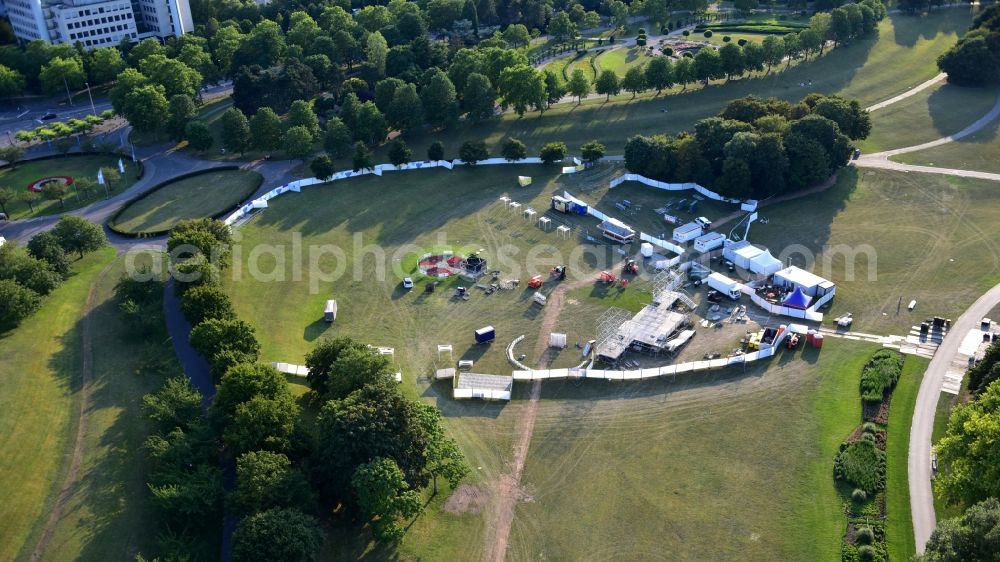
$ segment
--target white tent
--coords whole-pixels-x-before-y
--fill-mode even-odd
[[[746,245],[735,245],[728,248],[724,249],[724,257],[743,269],[749,269],[751,260],[763,252],[763,250],[753,245],[748,244]]]
[[[749,270],[755,273],[766,275],[771,275],[778,271],[782,268],[782,264],[780,260],[772,256],[768,250],[764,251],[750,259],[749,266]]]

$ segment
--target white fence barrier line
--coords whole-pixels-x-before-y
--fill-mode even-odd
[[[652,236],[644,233],[640,232],[640,239],[670,251],[679,255],[685,252],[684,248],[670,242]]]
[[[742,203],[737,199],[726,198],[696,183],[668,183],[647,178],[639,174],[627,173],[615,179],[610,182],[610,187],[615,187],[627,181],[634,181],[649,186],[664,190],[673,191],[678,191],[693,190],[710,199],[736,204]]]

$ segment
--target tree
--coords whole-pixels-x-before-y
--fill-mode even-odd
[[[221,140],[223,147],[232,152],[238,152],[242,155],[251,144],[250,129],[249,123],[242,111],[234,107],[227,110],[223,115],[221,119],[222,126],[221,135]]]
[[[474,123],[480,123],[493,117],[497,94],[487,77],[482,74],[474,72],[468,75],[463,92],[462,106],[468,114],[468,118]]]
[[[318,119],[312,107],[311,103],[304,100],[297,100],[292,102],[288,117],[288,128],[301,126],[306,128],[314,140],[320,129]]]
[[[567,84],[567,88],[570,93],[577,98],[579,104],[582,100],[582,98],[590,93],[591,85],[584,72],[580,69],[574,69]]]
[[[322,545],[324,533],[313,518],[294,508],[276,508],[252,515],[240,521],[233,536],[233,546],[232,557],[235,562],[250,562],[260,560],[266,560],[276,562],[310,562],[315,560]]]
[[[17,162],[25,155],[25,148],[11,144],[7,146],[0,148],[0,159],[9,163],[12,170],[16,168]]]
[[[0,278],[13,280],[22,286],[40,295],[47,295],[62,283],[62,277],[49,266],[47,262],[38,259],[24,252],[18,251],[13,244],[6,244],[0,251]]]
[[[249,121],[249,130],[252,140],[252,144],[255,149],[265,152],[269,152],[280,149],[282,145],[282,124],[280,119],[276,113],[269,107],[261,107]]]
[[[84,85],[86,78],[81,61],[76,57],[65,58],[57,56],[41,67],[38,78],[42,88],[46,94],[52,95],[69,90],[75,90],[80,88]]]
[[[29,316],[37,310],[41,303],[41,297],[33,291],[22,286],[12,279],[0,279],[0,327],[12,327],[17,325],[25,318]]]
[[[605,153],[605,146],[595,139],[586,143],[581,146],[581,156],[584,161],[592,163],[602,159]]]
[[[158,130],[164,123],[164,116],[169,115],[169,105],[163,87],[156,85],[149,84],[139,87],[127,94],[124,99],[122,110],[122,114],[137,131],[152,132]]]
[[[838,96],[828,96],[817,101],[813,108],[813,113],[820,115],[835,122],[843,133],[854,140],[866,139],[871,130],[871,120],[868,112],[862,108],[857,100],[849,101]]]
[[[0,211],[9,216],[7,208],[7,204],[8,204],[15,200],[17,196],[15,191],[9,187],[0,188]]]
[[[41,192],[43,197],[47,200],[54,201],[58,200],[61,208],[65,208],[64,200],[68,191],[68,186],[61,182],[49,182],[43,186]]]
[[[21,73],[4,65],[0,64],[0,99],[6,99],[23,93],[26,86],[25,79]]]
[[[703,83],[707,86],[710,80],[724,76],[721,58],[718,51],[711,48],[702,48],[694,58],[694,68],[695,78]]]
[[[412,157],[412,152],[408,147],[403,139],[398,137],[389,145],[388,155],[391,163],[395,166],[399,167],[411,161]]]
[[[100,169],[102,175],[109,192],[114,190],[114,186],[123,178],[117,167],[111,166],[107,166]]]
[[[996,560],[996,554],[1000,549],[1000,503],[997,498],[990,498],[968,508],[960,517],[939,521],[926,545],[924,554],[915,556],[916,562],[944,562],[981,561]]]
[[[310,168],[315,178],[322,180],[326,180],[336,173],[336,168],[329,156],[323,154],[314,159],[310,163]]]
[[[26,190],[20,194],[20,200],[27,204],[31,213],[34,213],[33,205],[39,200],[40,196],[38,193],[30,190]]]
[[[289,128],[284,137],[284,151],[290,158],[297,159],[306,159],[313,151],[314,141],[314,137],[307,127],[301,125],[297,125]]]
[[[830,22],[829,35],[834,41],[835,46],[850,39],[852,30],[851,23],[848,16],[847,10],[842,7],[838,7],[830,12]]]
[[[616,95],[620,93],[622,87],[617,75],[613,70],[603,70],[595,81],[595,90],[598,94],[602,94],[606,95],[606,101],[609,100],[611,95]]]
[[[956,406],[951,415],[945,434],[936,445],[941,470],[934,481],[935,490],[940,498],[951,504],[963,503],[970,505],[985,499],[1000,497],[1000,447],[996,446],[996,436],[1000,430],[1000,382],[993,381],[974,401]]]
[[[402,537],[404,531],[399,525],[399,519],[407,519],[416,515],[423,509],[419,494],[411,489],[398,465],[391,459],[379,457],[358,467],[352,478],[352,485],[357,495],[359,507],[368,520],[377,539],[384,541],[396,540]]]
[[[391,77],[378,81],[375,86],[375,105],[383,112],[388,113],[390,105],[397,89],[408,83],[398,78]]]
[[[167,249],[170,254],[170,258],[174,265],[190,259],[196,258],[200,261],[212,261],[214,265],[221,267],[226,265],[231,248],[232,240],[232,235],[228,226],[221,221],[214,219],[187,219],[178,222],[171,230],[167,242]],[[176,280],[183,282],[180,278]]]
[[[402,85],[395,90],[391,101],[386,111],[386,117],[389,124],[393,127],[401,131],[417,128],[424,122],[424,107],[415,85],[407,83]]]
[[[367,36],[365,43],[365,54],[368,64],[372,69],[375,75],[380,78],[385,76],[386,64],[386,59],[388,51],[388,45],[385,39],[380,32],[376,31]]]
[[[427,159],[430,161],[437,161],[444,160],[444,149],[442,141],[434,141],[428,146],[427,153]]]
[[[185,95],[178,94],[170,98],[168,108],[168,115],[166,129],[172,139],[179,141],[183,139],[187,125],[197,114],[197,109],[191,98]]]
[[[745,69],[743,58],[742,49],[738,46],[732,43],[728,43],[720,48],[719,55],[721,70],[729,81],[734,75],[739,75],[743,73]]]
[[[459,158],[467,165],[474,165],[480,161],[488,158],[489,154],[485,142],[481,141],[470,141],[463,142],[460,148],[459,153]]]
[[[821,55],[823,53],[826,41],[829,37],[832,20],[831,14],[826,12],[816,12],[810,19],[809,30],[815,33],[815,38],[818,39],[818,50]]]
[[[566,95],[566,86],[559,74],[549,69],[542,70],[546,94],[546,101],[549,106],[560,101],[562,97]]]
[[[417,415],[428,439],[428,443],[426,451],[427,459],[426,469],[430,473],[433,486],[433,495],[438,494],[437,479],[439,475],[444,477],[454,489],[458,484],[468,473],[470,469],[463,454],[453,439],[448,437],[444,429],[440,410],[428,404],[418,403]]]
[[[647,87],[645,73],[641,67],[633,66],[626,73],[621,83],[621,87],[632,93],[632,98],[634,99],[637,93],[645,91]]]
[[[212,369],[213,377],[218,380],[234,364],[247,361],[255,361],[259,355],[259,344],[256,338],[254,329],[248,324],[238,319],[223,319],[211,318],[195,326],[190,332],[189,340],[193,348],[207,359]]]
[[[970,33],[951,48],[938,57],[937,64],[941,71],[947,73],[949,82],[962,86],[978,86],[996,83],[1000,78],[1000,56],[990,47],[986,37],[980,36],[969,37],[974,32]]]
[[[790,164],[788,172],[788,184],[791,189],[802,189],[816,184],[828,178],[832,170],[829,159],[823,146],[817,141],[802,134],[786,134],[783,142]]]
[[[556,42],[562,42],[575,37],[578,32],[576,24],[570,18],[568,14],[564,11],[559,11],[553,15],[548,24],[547,31],[552,35]]]
[[[426,118],[429,124],[437,128],[442,128],[452,125],[457,121],[459,111],[455,88],[447,74],[441,71],[436,71],[421,92],[421,97]]]
[[[671,63],[669,58],[664,56],[659,56],[652,59],[645,67],[645,82],[647,86],[656,90],[658,94],[664,89],[670,88],[674,83]]]
[[[364,143],[359,141],[355,145],[355,149],[352,161],[353,170],[354,172],[372,169],[374,168],[370,153]]]
[[[372,102],[365,102],[359,106],[353,127],[355,138],[367,144],[376,144],[382,142],[385,138],[388,132],[388,125],[384,116]]]
[[[774,35],[768,35],[762,40],[763,58],[769,74],[773,66],[780,64],[786,54],[783,41],[778,37]]]
[[[544,163],[551,164],[564,159],[567,153],[567,145],[563,142],[551,142],[542,146],[539,156]]]
[[[350,130],[339,117],[332,117],[327,122],[326,132],[324,136],[323,143],[324,149],[334,157],[339,158],[345,157],[349,153],[353,136]]]
[[[65,252],[55,234],[50,231],[44,231],[32,237],[27,244],[27,252],[33,257],[46,262],[52,269],[55,272],[65,279],[69,276],[70,270],[70,264]],[[29,190],[25,193],[33,193],[37,199],[37,194]]]
[[[63,215],[52,230],[65,252],[76,252],[81,259],[85,253],[97,250],[107,245],[107,239],[102,228],[98,225],[92,223],[81,217],[74,215]]]
[[[511,48],[516,48],[528,45],[530,41],[531,37],[526,26],[522,24],[511,24],[503,31],[503,38]]]
[[[185,137],[188,141],[190,147],[195,150],[200,151],[205,151],[209,149],[214,142],[214,138],[211,133],[207,125],[202,120],[195,120],[189,122],[185,128]]]
[[[527,64],[519,64],[512,67],[504,68],[500,74],[499,91],[506,105],[512,105],[519,116],[523,116],[529,106],[540,110],[544,110],[546,98],[544,75]]]
[[[299,410],[298,406],[289,393],[275,398],[270,398],[260,395],[255,395],[248,400],[237,405],[223,434],[224,441],[238,454],[255,450],[267,450],[282,452],[290,450],[291,440]]]
[[[180,94],[193,98],[197,93],[203,79],[202,75],[179,60],[169,58],[161,54],[154,54],[144,59],[139,65],[140,71],[149,79],[151,83],[162,87],[167,98]]]
[[[202,418],[202,396],[186,376],[174,376],[167,379],[161,388],[155,392],[142,397],[143,414],[146,419],[155,423],[160,431],[169,431],[177,426],[185,430]]]
[[[501,154],[506,160],[511,162],[521,160],[527,157],[527,149],[524,143],[515,138],[509,138],[504,144],[501,150]]]
[[[229,296],[218,285],[203,285],[187,291],[181,304],[181,309],[185,317],[192,325],[196,325],[209,318],[226,319],[236,318]]]
[[[230,423],[236,412],[236,407],[256,396],[271,400],[280,400],[292,397],[283,375],[271,366],[259,363],[248,362],[234,365],[227,370],[220,379],[216,396],[212,403],[210,411],[212,419],[217,425],[224,426]]]
[[[284,454],[267,451],[255,451],[242,454],[236,460],[236,486],[230,497],[231,504],[238,513],[248,515],[275,508],[306,506],[313,501],[311,491],[303,473],[292,465],[290,459]]]

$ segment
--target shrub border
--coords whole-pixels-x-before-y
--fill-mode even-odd
[[[175,182],[197,176],[222,171],[233,171],[243,169],[237,165],[223,165],[186,173],[170,178],[152,187],[141,194],[129,200],[107,220],[107,227],[113,232],[119,235],[131,238],[144,238],[161,236],[169,233],[171,229],[134,232],[122,230],[116,224],[121,214],[134,204],[161,189]],[[213,215],[209,218],[218,219],[224,217],[242,206],[246,200],[256,192],[263,183],[264,178],[260,173],[251,171],[256,175],[256,180],[251,187],[242,196],[238,198],[236,203]]]

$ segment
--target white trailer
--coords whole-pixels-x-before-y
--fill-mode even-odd
[[[672,237],[673,240],[679,243],[685,243],[695,239],[703,234],[703,226],[695,222],[691,222],[678,227],[673,230]]]
[[[726,276],[716,272],[712,272],[705,280],[711,288],[734,300],[738,300],[741,296],[740,283],[731,279]]]
[[[699,252],[703,253],[711,251],[716,249],[722,247],[726,239],[724,234],[717,232],[710,232],[698,237],[694,241],[694,249]]]

